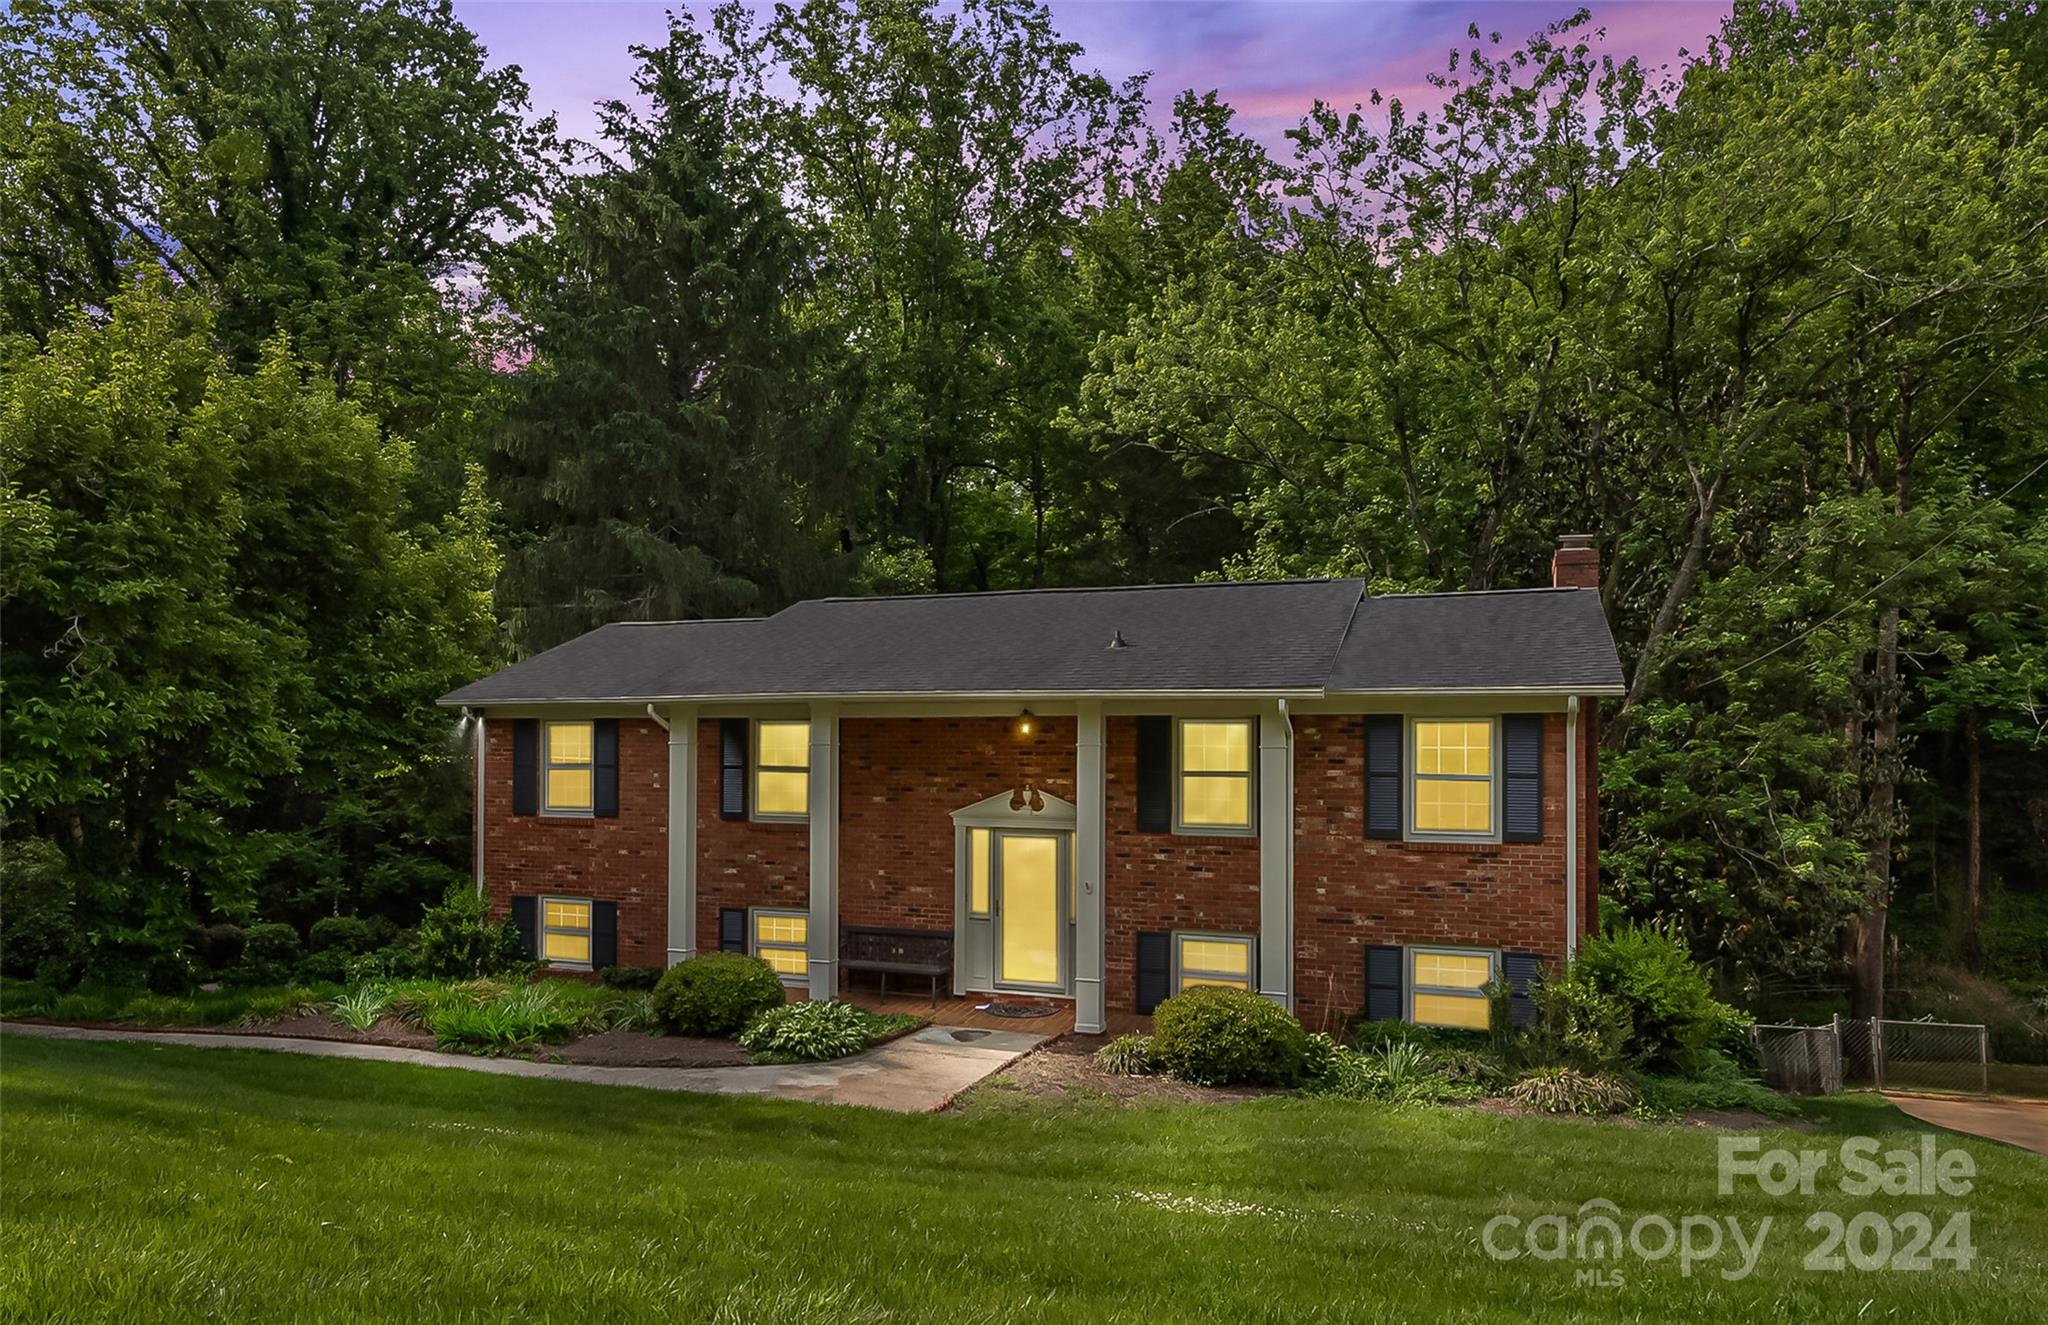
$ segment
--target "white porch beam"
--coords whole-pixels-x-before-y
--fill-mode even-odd
[[[1285,1007],[1292,1007],[1294,954],[1293,857],[1293,730],[1286,700],[1276,700],[1262,706],[1258,726],[1258,823],[1260,900],[1258,982],[1262,994]]]
[[[831,1000],[838,990],[838,924],[839,712],[837,704],[819,703],[810,706],[809,723],[810,755],[808,786],[809,851],[808,996],[814,1000]]]
[[[668,864],[667,910],[667,965],[673,966],[696,956],[696,904],[697,826],[696,797],[698,712],[695,704],[668,705],[667,836]]]
[[[1085,1034],[1101,1033],[1105,1028],[1105,854],[1106,838],[1103,712],[1101,702],[1085,701],[1078,706],[1076,729],[1076,843],[1077,897],[1075,969],[1076,1031]]]

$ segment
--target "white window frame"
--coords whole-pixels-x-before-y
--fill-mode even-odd
[[[1502,841],[1504,802],[1503,756],[1501,748],[1502,726],[1499,715],[1483,714],[1409,716],[1406,721],[1403,833],[1405,840],[1424,842],[1455,842],[1496,845]],[[1484,775],[1419,774],[1419,726],[1423,723],[1487,723],[1490,729],[1490,774]],[[1415,826],[1419,807],[1418,786],[1421,780],[1458,781],[1487,781],[1490,785],[1490,830],[1483,833],[1442,830],[1422,830]]]
[[[1500,952],[1496,949],[1456,947],[1439,945],[1417,945],[1404,948],[1402,957],[1404,998],[1403,1019],[1411,1024],[1423,1025],[1415,1020],[1415,994],[1468,998],[1475,997],[1482,1002],[1488,1001],[1485,988],[1500,978]],[[1467,957],[1484,957],[1488,963],[1488,978],[1478,990],[1430,985],[1418,985],[1414,979],[1415,958],[1420,955]],[[1442,1027],[1441,1029],[1473,1030],[1469,1027]]]
[[[540,810],[543,815],[568,818],[590,818],[594,816],[596,784],[595,759],[595,724],[593,720],[543,719],[541,723],[540,795]],[[550,801],[550,771],[558,767],[564,769],[582,769],[589,773],[591,791],[589,804],[582,807],[556,807]],[[553,727],[575,725],[588,729],[590,757],[587,763],[556,763],[553,759]]]
[[[1186,976],[1204,976],[1216,979],[1235,980],[1243,978],[1247,992],[1258,992],[1257,968],[1258,946],[1254,935],[1205,931],[1175,931],[1171,934],[1172,953],[1171,992],[1175,996],[1185,991],[1183,981]],[[1234,972],[1190,967],[1183,962],[1183,943],[1189,940],[1234,943],[1242,944],[1247,952],[1246,972],[1241,976]]]
[[[806,909],[781,907],[753,907],[748,910],[747,942],[749,955],[760,959],[763,947],[779,951],[804,953],[808,971],[808,942],[802,946],[780,942],[764,944],[760,942],[758,922],[762,918],[803,919],[806,923],[805,934],[808,941],[810,915]],[[791,975],[778,971],[777,975],[785,986],[808,987],[808,975]]]
[[[749,807],[752,819],[758,822],[785,823],[808,823],[808,812],[790,814],[759,811],[760,793],[760,777],[764,772],[801,773],[805,775],[807,805],[812,771],[808,763],[810,744],[810,721],[804,718],[768,718],[752,720],[750,730]],[[805,727],[806,764],[802,766],[782,765],[767,765],[761,760],[762,726],[775,724]]]
[[[1250,716],[1191,716],[1174,718],[1173,785],[1174,831],[1178,835],[1244,837],[1256,837],[1258,821],[1258,720]],[[1185,767],[1184,728],[1190,722],[1206,724],[1235,723],[1247,729],[1247,768],[1243,774],[1208,771],[1189,772]],[[1185,778],[1189,777],[1242,778],[1246,785],[1247,822],[1243,825],[1191,825],[1185,821],[1183,795]]]
[[[556,895],[538,897],[536,922],[537,934],[536,951],[549,967],[570,970],[593,970],[595,957],[594,934],[595,906],[592,898]],[[550,933],[583,936],[587,944],[591,959],[580,962],[552,959],[545,956],[547,949],[547,938]],[[551,926],[548,922],[548,908],[550,904],[582,905],[586,910],[586,927],[580,930]]]

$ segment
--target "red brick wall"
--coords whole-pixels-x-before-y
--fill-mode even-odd
[[[1294,719],[1296,796],[1295,899],[1297,1013],[1310,1028],[1320,1028],[1363,1006],[1363,948],[1375,944],[1444,943],[1533,952],[1555,962],[1562,954],[1564,917],[1564,716],[1549,716],[1544,727],[1544,842],[1476,846],[1369,839],[1363,833],[1363,717],[1302,714]],[[1582,722],[1580,929],[1591,933],[1593,918],[1596,807],[1593,790],[1596,735],[1592,722]]]
[[[809,827],[805,821],[726,820],[720,817],[720,722],[710,718],[699,723],[697,786],[697,950],[716,951],[719,942],[718,913],[721,907],[765,906],[807,911],[809,902]]]
[[[667,892],[666,776],[668,735],[652,721],[623,719],[619,723],[619,816],[601,819],[512,814],[512,719],[487,719],[483,797],[485,882],[494,917],[509,913],[511,896],[553,894],[617,902],[620,963],[659,966],[666,964]]]
[[[1136,937],[1139,932],[1180,929],[1257,934],[1259,910],[1259,849],[1257,836],[1211,836],[1144,833],[1137,830],[1136,717],[1109,717],[1105,721],[1106,861],[1105,918],[1105,1002],[1110,1011],[1134,1010]]]
[[[841,721],[840,915],[842,924],[951,930],[954,922],[955,838],[950,812],[1026,783],[1071,802],[1075,794],[1075,721],[1070,717],[1035,717],[1031,736],[1019,734],[1015,717],[845,719]]]

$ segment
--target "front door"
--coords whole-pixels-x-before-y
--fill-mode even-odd
[[[1061,834],[998,830],[994,839],[994,899],[996,983],[1001,987],[1065,992],[1067,984],[1067,890],[1062,881],[1067,865]]]

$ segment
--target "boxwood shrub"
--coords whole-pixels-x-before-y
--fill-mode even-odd
[[[1154,1012],[1153,1057],[1167,1071],[1183,1080],[1202,1085],[1252,1084],[1292,1087],[1302,1079],[1308,1051],[1308,1033],[1288,1012],[1270,1000],[1244,990],[1207,986],[1195,988],[1162,1002]]]
[[[721,1038],[736,1037],[756,1015],[784,1005],[787,999],[779,977],[764,961],[740,953],[704,953],[667,970],[654,989],[655,1011],[666,1031],[676,1034]]]

